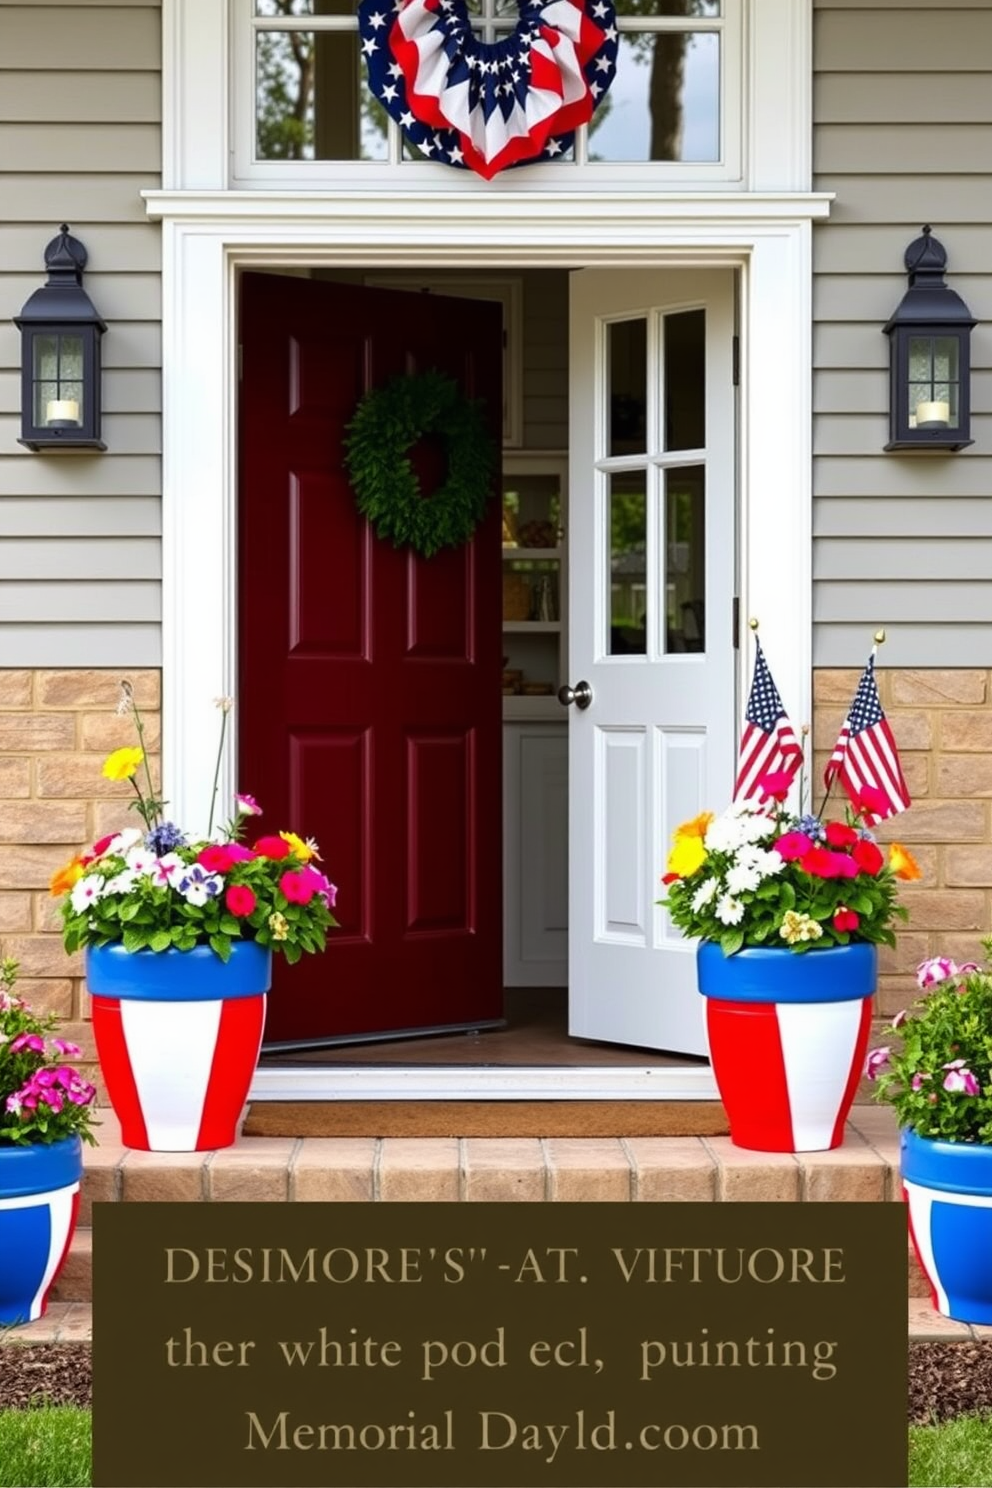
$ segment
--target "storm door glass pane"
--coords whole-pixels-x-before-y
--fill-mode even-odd
[[[608,449],[610,455],[645,454],[647,445],[647,327],[645,319],[612,322],[607,326],[609,383],[609,426]]]
[[[594,115],[589,126],[589,161],[614,161],[717,162],[720,158],[720,36],[714,32],[630,32],[621,33],[615,78],[603,105]]]
[[[719,18],[722,13],[722,0],[617,0],[615,9],[619,17],[685,18]]]
[[[646,550],[647,532],[646,472],[613,473],[609,478],[610,587],[610,626],[608,655],[646,654],[647,594]]]
[[[665,450],[701,450],[706,443],[705,424],[705,313],[702,309],[666,316],[664,320]]]
[[[908,410],[910,427],[958,427],[960,394],[959,343],[956,337],[910,336],[909,341],[909,367]]]
[[[705,648],[705,466],[697,465],[666,470],[665,475],[665,562],[666,652],[703,652]]]
[[[314,0],[255,0],[255,15],[269,18],[310,16],[315,13]],[[316,13],[328,13],[324,7],[318,5]]]
[[[256,151],[259,160],[385,160],[388,155],[387,119],[384,109],[368,90],[357,31],[259,31],[256,37]]]

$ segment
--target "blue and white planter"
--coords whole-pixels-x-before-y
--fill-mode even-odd
[[[874,945],[859,943],[798,954],[787,948],[746,948],[728,957],[715,942],[702,941],[697,950],[697,983],[706,1002],[706,1023],[713,1071],[727,1115],[732,1143],[748,1150],[783,1152],[821,1151],[839,1147],[863,1067],[871,1027],[871,1000],[876,984],[877,954]]]
[[[252,941],[234,941],[230,959],[224,963],[207,945],[189,951],[129,952],[119,943],[86,949],[86,981],[92,997],[93,1025],[99,1059],[111,1103],[120,1120],[123,1145],[139,1150],[173,1152],[212,1150],[231,1145],[246,1101],[263,1036],[267,992],[271,984],[271,951]]]
[[[927,1139],[906,1128],[901,1132],[901,1166],[904,1192],[909,1208],[910,1231],[915,1250],[930,1284],[934,1308],[943,1315],[961,1322],[992,1325],[992,1150],[991,1146]]]
[[[51,1289],[68,1252],[77,1219],[83,1163],[80,1137],[74,1136],[49,1144],[0,1144],[0,1326],[30,1322],[44,1315]]]

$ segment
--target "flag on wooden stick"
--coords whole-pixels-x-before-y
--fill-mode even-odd
[[[796,774],[803,762],[803,750],[784,709],[779,693],[770,673],[760,642],[755,635],[756,651],[754,671],[745,717],[745,726],[740,746],[734,801],[761,800],[767,793],[761,790],[760,781],[770,773],[784,772],[790,777]]]
[[[906,810],[912,803],[902,771],[895,740],[881,706],[874,673],[874,651],[860,679],[856,693],[825,771],[825,783],[828,791],[835,778],[839,779],[854,805],[862,808],[864,821],[870,826]]]

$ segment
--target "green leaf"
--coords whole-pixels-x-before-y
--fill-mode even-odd
[[[149,938],[148,945],[151,950],[158,953],[163,952],[169,949],[172,943],[172,936],[168,930],[158,930]]]
[[[231,943],[228,937],[220,935],[211,935],[209,941],[210,946],[219,957],[225,963],[230,959],[231,951]]]
[[[145,948],[148,943],[147,932],[141,928],[127,928],[123,934],[123,943],[125,950],[132,953]]]
[[[121,904],[118,909],[118,916],[121,922],[128,922],[134,920],[141,909],[141,905],[139,901],[129,901]]]
[[[721,948],[725,955],[729,956],[740,950],[744,943],[744,932],[740,929],[733,929],[722,935],[720,939]]]

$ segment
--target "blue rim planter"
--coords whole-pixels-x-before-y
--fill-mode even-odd
[[[0,1326],[31,1322],[45,1314],[50,1291],[67,1255],[76,1224],[83,1164],[81,1139],[75,1135],[50,1144],[0,1144]]]
[[[839,1146],[864,1064],[870,1034],[872,997],[876,985],[877,953],[873,944],[851,944],[798,954],[787,948],[746,948],[727,958],[717,943],[704,941],[697,948],[698,988],[706,1000],[706,1020],[713,1071],[727,1115],[732,1143],[745,1149],[773,1152],[823,1151]]]
[[[266,994],[271,984],[271,952],[252,941],[235,941],[226,964],[206,945],[189,951],[127,952],[120,943],[86,949],[86,980],[92,999],[93,1025],[99,1059],[111,1104],[121,1123],[123,1145],[139,1150],[173,1152],[212,1150],[232,1145],[256,1065],[264,1027]]]
[[[904,1193],[909,1209],[910,1232],[916,1252],[930,1285],[933,1306],[942,1315],[961,1322],[992,1325],[992,1146],[926,1139],[905,1128],[901,1134],[901,1165]]]

